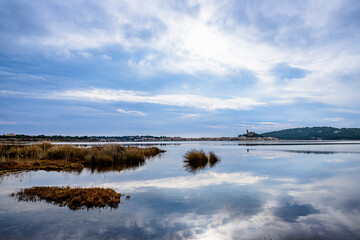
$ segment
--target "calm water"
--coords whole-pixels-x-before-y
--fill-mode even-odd
[[[168,152],[150,160],[143,166],[137,169],[120,172],[92,173],[84,170],[81,174],[38,171],[5,176],[0,179],[0,239],[199,239],[269,239],[269,235],[274,239],[360,239],[360,142],[328,142],[322,144],[303,142],[284,142],[280,144],[264,145],[241,145],[237,142],[189,142],[158,146]],[[34,186],[68,186],[100,186],[113,188],[118,192],[131,195],[129,201],[122,197],[122,203],[118,209],[100,209],[75,211],[43,202],[19,202],[7,195],[22,188]],[[213,151],[221,158],[221,162],[213,168],[205,169],[194,174],[185,171],[182,157],[190,149],[202,149],[206,151]]]

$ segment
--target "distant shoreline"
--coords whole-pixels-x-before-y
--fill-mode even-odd
[[[320,140],[271,140],[249,139],[251,140],[243,139],[234,139],[230,140],[222,139],[220,140],[216,138],[212,139],[205,139],[207,140],[202,139],[172,140],[159,140],[149,141],[151,140],[143,141],[78,141],[74,140],[70,141],[35,140],[29,141],[17,141],[19,140],[11,141],[5,141],[2,139],[0,140],[0,144],[38,144],[46,142],[53,144],[76,144],[80,145],[107,144],[137,145],[162,145],[175,144],[173,145],[189,142],[187,143],[196,142],[233,142],[239,145],[249,146],[264,145],[319,145],[342,144],[360,144],[354,141],[360,141],[360,140],[356,139],[350,140],[352,139]]]
[[[306,141],[341,140],[360,140],[360,128],[344,128],[322,127],[305,127],[303,128],[295,128],[258,134],[254,132],[247,132],[246,134],[235,137],[183,137],[177,136],[173,137],[165,136],[138,135],[130,136],[70,136],[54,135],[50,136],[42,135],[28,135],[11,133],[0,135],[0,142],[42,142],[46,141],[55,142],[169,142],[192,141],[269,141],[277,141],[281,140],[300,141],[308,140]]]
[[[0,142],[44,142],[48,141],[53,142],[112,142],[169,142],[192,141],[275,141],[279,139],[271,137],[243,137],[245,136],[237,137],[204,137],[194,138],[172,137],[167,137],[163,136],[159,137],[153,136],[127,136],[111,137],[87,136],[83,137],[61,136],[46,136],[42,135],[38,136],[20,135],[16,135],[12,136],[0,136]]]

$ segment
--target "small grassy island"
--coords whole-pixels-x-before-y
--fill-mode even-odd
[[[164,151],[156,147],[145,148],[135,147],[126,147],[114,144],[110,144],[88,147],[80,147],[69,145],[53,145],[46,142],[41,144],[19,145],[0,145],[0,175],[10,172],[26,171],[33,170],[60,171],[80,171],[85,168],[91,169],[93,171],[106,171],[113,170],[120,171],[126,169],[133,169],[145,164],[146,159],[155,156]]]
[[[76,210],[98,208],[104,208],[108,207],[113,208],[118,208],[122,194],[118,193],[112,189],[98,188],[82,188],[78,187],[72,188],[68,186],[66,187],[34,187],[23,189],[15,193],[9,195],[21,201],[43,201],[57,205],[63,207],[67,206],[70,210]]]
[[[187,152],[184,156],[185,160],[184,161],[185,165],[184,166],[187,171],[192,173],[196,173],[198,171],[207,167],[213,167],[217,164],[218,164],[220,160],[218,156],[214,153],[210,151],[208,155],[202,150],[192,150]]]

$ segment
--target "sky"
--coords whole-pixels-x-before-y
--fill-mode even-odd
[[[0,5],[0,133],[60,135],[97,135],[104,136],[143,135],[196,137],[203,136],[236,136],[244,133],[247,129],[260,133],[289,128],[310,126],[360,127],[360,0],[279,1],[241,0],[218,1],[176,0],[153,1],[77,0],[68,1],[58,0],[1,0]]]

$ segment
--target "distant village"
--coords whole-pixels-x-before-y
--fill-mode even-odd
[[[150,142],[183,141],[269,141],[278,140],[277,138],[271,137],[264,137],[257,133],[246,130],[246,134],[240,135],[236,137],[209,137],[189,138],[179,137],[155,136],[151,136],[147,135],[143,136],[135,135],[137,136],[65,136],[57,135],[49,136],[41,135],[33,136],[21,134],[9,133],[0,135],[0,141],[7,142],[22,142],[20,141],[29,142],[44,141],[67,142],[127,142]]]

